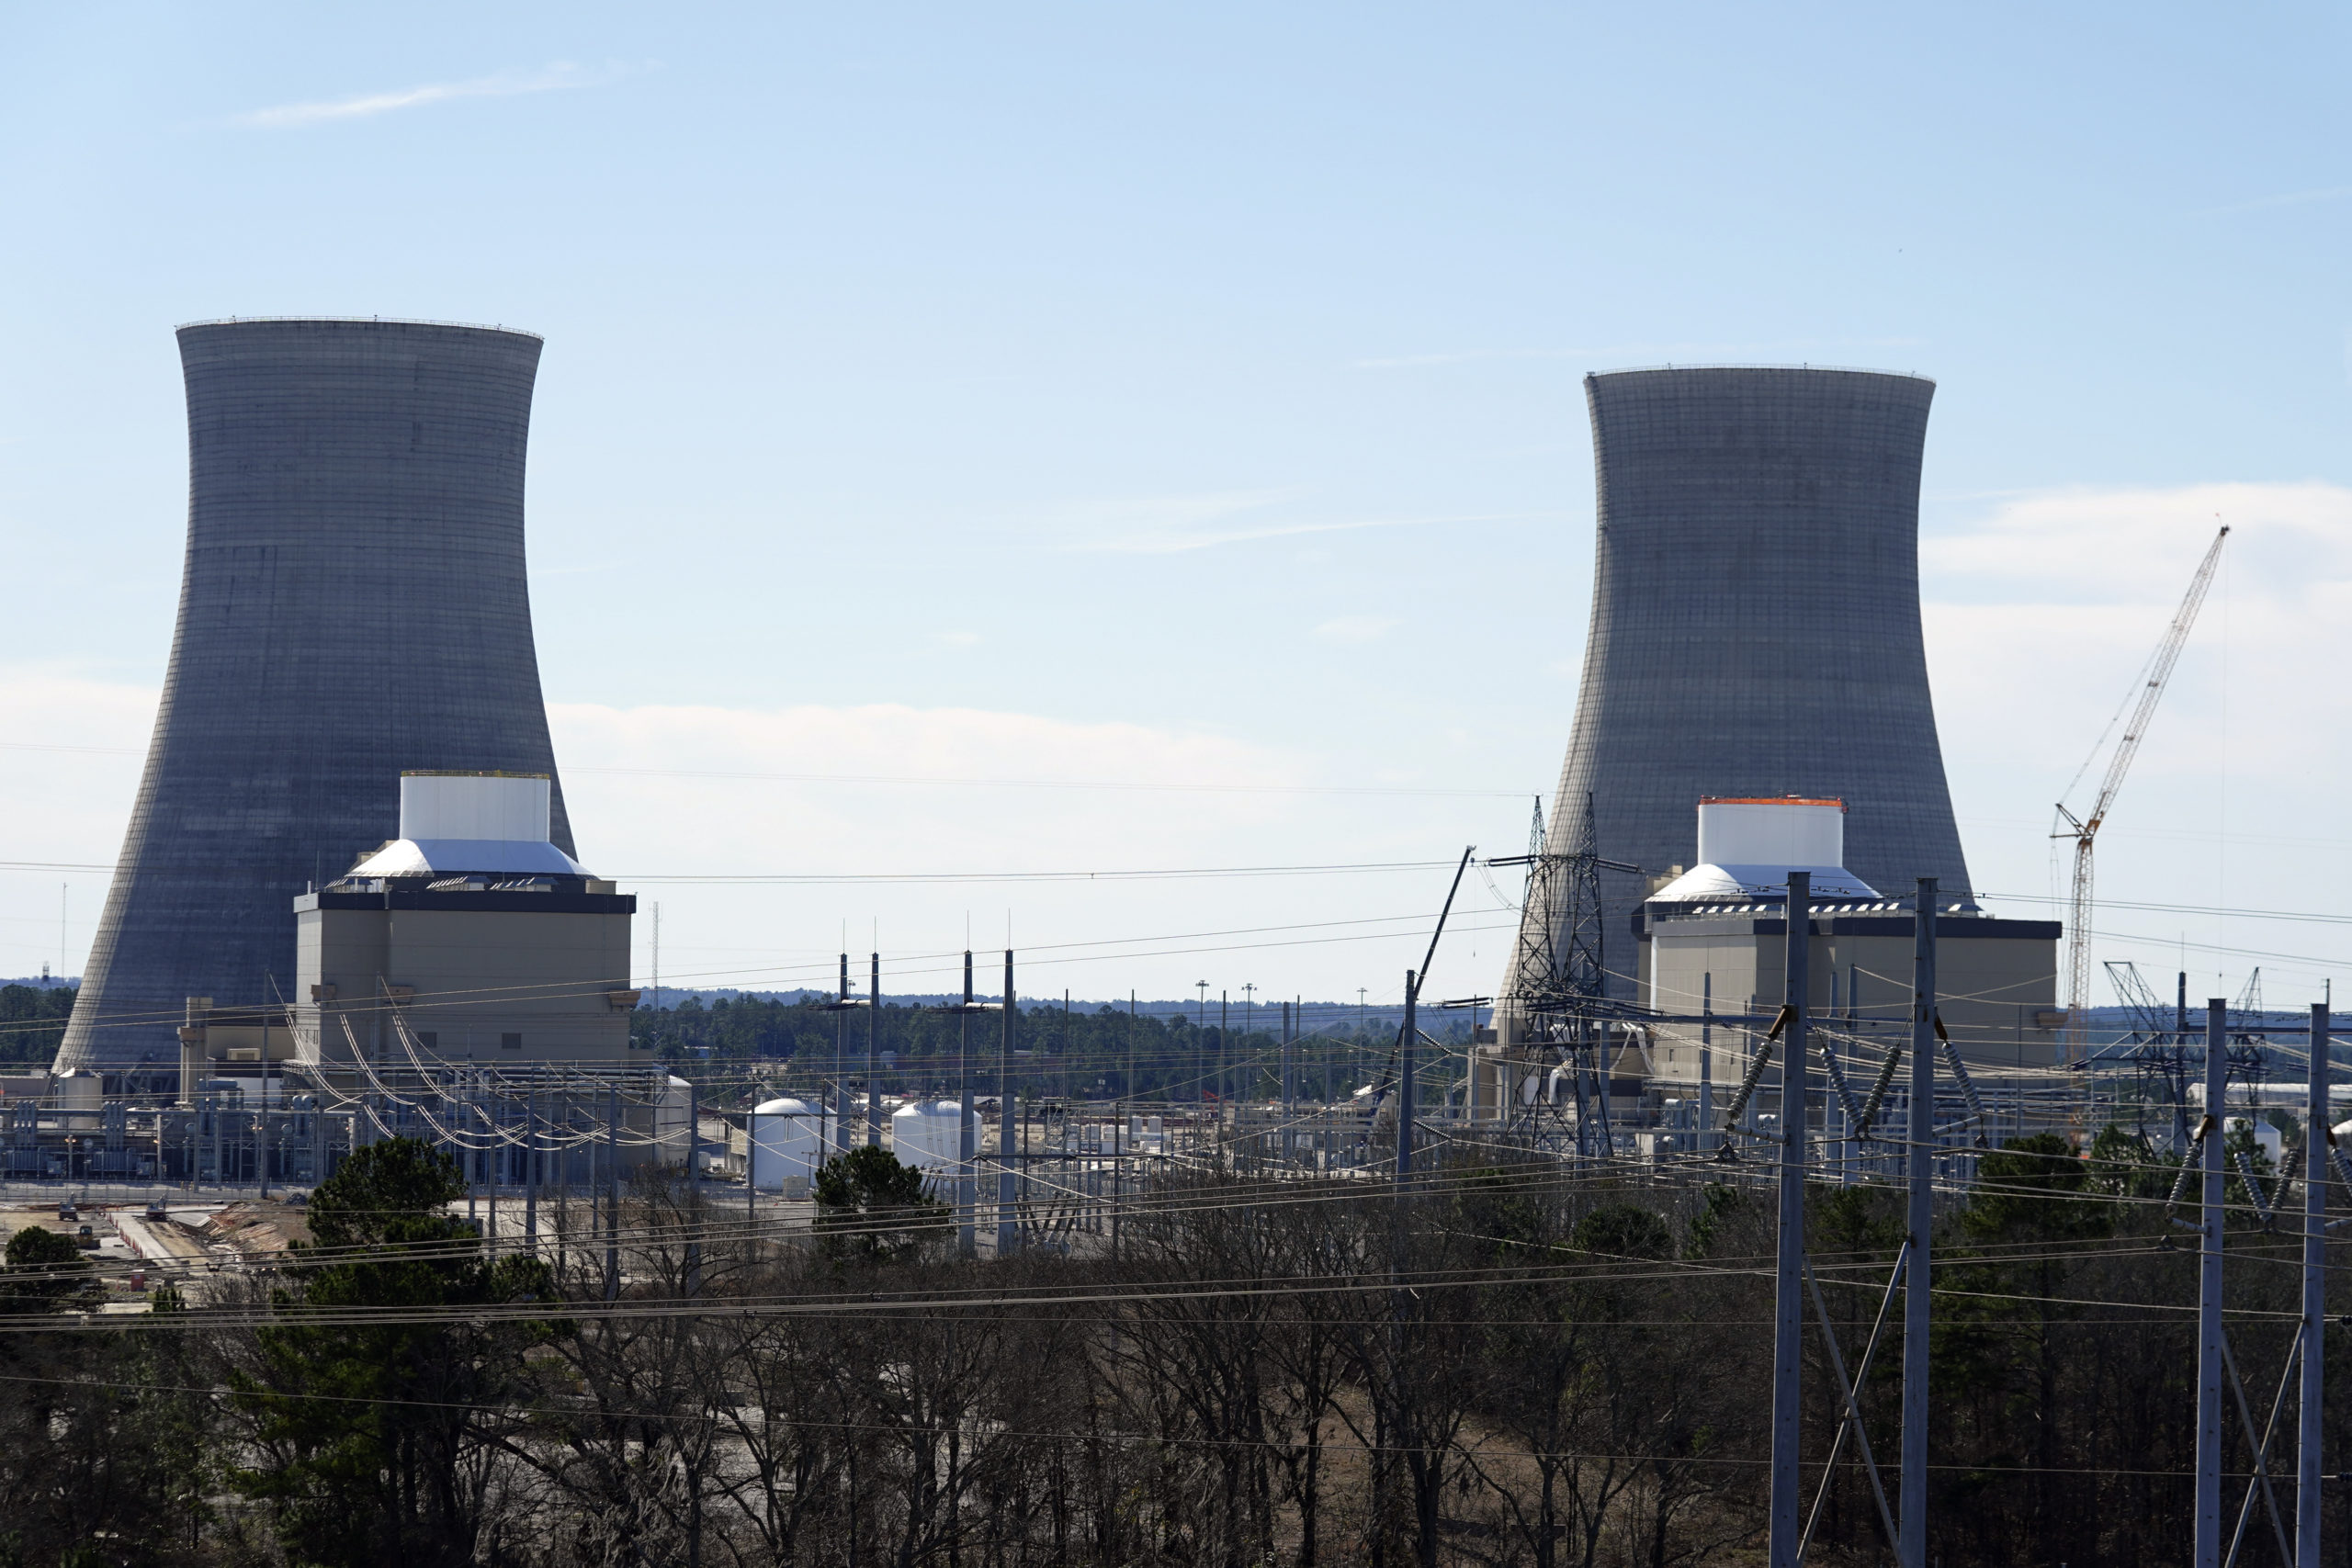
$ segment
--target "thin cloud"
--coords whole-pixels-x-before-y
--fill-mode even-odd
[[[1357,359],[1350,367],[1356,369],[1385,369],[1410,368],[1477,362],[1518,360],[1555,360],[1576,357],[1590,357],[1592,352],[1574,349],[1548,350],[1529,349],[1436,353]]]
[[[1791,340],[1774,343],[1642,343],[1554,349],[1525,348],[1442,352],[1355,359],[1347,367],[1358,370],[1409,369],[1482,362],[1575,360],[1617,363],[1706,363],[1772,360],[1822,351],[1906,349],[1923,346],[1927,340],[1916,336],[1832,340]]]
[[[2163,489],[2074,487],[2029,492],[2005,500],[1984,515],[1920,540],[1924,597],[1955,606],[2007,605],[2021,615],[2047,615],[2052,605],[2170,609],[2221,524],[2233,529],[2228,556],[2241,596],[2261,593],[2289,603],[2352,587],[2352,489],[2319,480],[2215,482]]]
[[[1079,547],[1086,550],[1118,553],[1172,554],[1235,543],[1301,536],[1362,530],[1519,521],[1564,515],[1556,511],[1322,522],[1272,523],[1187,535],[1135,535]]]
[[[570,62],[557,62],[535,72],[511,71],[458,82],[430,84],[335,99],[303,102],[264,108],[234,116],[232,123],[253,129],[285,129],[340,120],[360,118],[465,98],[503,97],[595,85],[615,79],[618,71],[588,71]]]
[[[2285,207],[2315,204],[2335,200],[2352,195],[2352,184],[2282,193],[2235,203],[2199,209],[2190,215],[2199,217],[2222,216]]]
[[[1340,616],[1323,622],[1315,627],[1315,636],[1324,640],[1344,644],[1361,644],[1377,640],[1402,624],[1397,618],[1366,615]]]
[[[1250,541],[1372,529],[1519,521],[1559,516],[1558,512],[1544,512],[1335,520],[1312,520],[1256,515],[1268,508],[1304,493],[1296,489],[1183,496],[1111,503],[1100,509],[1073,510],[1065,526],[1061,548],[1080,553],[1173,554]]]

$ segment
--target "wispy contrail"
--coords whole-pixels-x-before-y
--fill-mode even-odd
[[[558,62],[535,72],[505,72],[465,81],[424,85],[335,99],[284,105],[251,111],[233,117],[233,123],[250,128],[282,129],[334,120],[364,118],[462,98],[508,96],[592,85],[612,79],[617,72],[587,72],[571,62]]]

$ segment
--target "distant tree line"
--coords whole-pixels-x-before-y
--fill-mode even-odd
[[[154,1317],[82,1320],[87,1271],[52,1245],[10,1247],[0,1318],[0,1562],[28,1564],[641,1565],[690,1563],[1188,1568],[1369,1563],[1376,1568],[1645,1568],[1759,1562],[1767,1497],[1773,1200],[1737,1173],[1655,1180],[1458,1145],[1408,1201],[1356,1181],[1267,1183],[1204,1168],[1156,1185],[1086,1248],[964,1263],[936,1200],[878,1150],[830,1168],[814,1231],[746,1233],[740,1206],[655,1177],[632,1189],[615,1236],[543,1213],[539,1251],[490,1253],[453,1210],[455,1169],[425,1145],[397,1140],[367,1149],[317,1192],[311,1250]],[[2192,1529],[2195,1251],[2165,1244],[2171,1169],[2135,1138],[2110,1128],[2085,1159],[2045,1134],[1986,1154],[1975,1190],[1939,1221],[1930,1562],[1950,1568],[2177,1562]],[[1898,1190],[1821,1185],[1810,1192],[1810,1238],[1842,1365],[1858,1368],[1904,1228]],[[2233,1179],[2231,1340],[2259,1426],[2294,1334],[2296,1239],[2265,1229]],[[1809,1561],[1854,1568],[1892,1561],[1851,1442],[1831,1482]],[[1895,1312],[1859,1393],[1881,1465],[1895,1464],[1901,1312]],[[1806,1325],[1806,1506],[1838,1427],[1833,1372],[1815,1324]],[[2326,1443],[2339,1468],[2352,1440],[2352,1349],[2331,1329]],[[2254,1450],[2233,1419],[2224,1505],[2234,1523]],[[2324,1516],[2336,1554],[2352,1540],[2352,1489],[2331,1487]],[[2258,1499],[2239,1562],[2278,1562]],[[2291,1520],[2290,1443],[2268,1464]]]
[[[27,1064],[45,1068],[53,1061],[79,988],[10,984],[0,987],[0,1064]]]

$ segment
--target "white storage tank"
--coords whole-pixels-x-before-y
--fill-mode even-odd
[[[894,1152],[900,1164],[932,1172],[951,1172],[961,1157],[961,1143],[958,1133],[959,1102],[943,1100],[934,1101],[911,1100],[892,1113],[890,1122]],[[978,1119],[976,1111],[969,1122],[974,1149],[979,1149]]]
[[[794,1182],[810,1183],[825,1158],[822,1133],[826,1119],[820,1108],[797,1098],[785,1097],[760,1103],[752,1111],[751,1121],[751,1180],[756,1190],[776,1191]]]
[[[2279,1129],[2267,1121],[2254,1120],[2253,1134],[2257,1149],[2268,1159],[2273,1174],[2282,1169],[2285,1154],[2284,1135]],[[2233,1116],[2226,1118],[2225,1136],[2233,1138],[2242,1134],[2249,1121],[2246,1117]]]
[[[58,1106],[68,1114],[64,1118],[67,1130],[77,1133],[97,1131],[103,1107],[102,1080],[96,1074],[85,1070],[75,1070],[64,1074],[55,1081]]]
[[[655,1133],[659,1163],[684,1168],[689,1157],[689,1139],[695,1087],[688,1081],[674,1076],[667,1076],[658,1097],[655,1116]]]

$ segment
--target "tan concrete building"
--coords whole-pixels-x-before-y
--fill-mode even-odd
[[[211,998],[187,998],[184,1021],[180,1031],[179,1103],[195,1104],[204,1083],[225,1079],[236,1083],[246,1100],[255,1104],[276,1101],[282,1095],[285,1074],[299,1057],[291,1012],[282,1005],[236,1008],[215,1007]]]
[[[1989,1075],[2052,1070],[2060,1061],[2062,1018],[2055,1002],[2058,921],[1995,919],[1973,908],[1951,908],[1937,917],[1939,1012],[1970,1068]],[[1784,903],[1666,906],[1653,903],[1636,919],[1638,987],[1645,1009],[1671,1017],[1724,1014],[1770,1018],[1784,1001],[1787,919]],[[1814,1018],[1833,1029],[1849,1028],[1868,1038],[1891,1037],[1908,1024],[1917,917],[1906,903],[1871,900],[1815,907],[1811,919],[1809,998]],[[1648,1078],[1669,1093],[1700,1082],[1702,1032],[1713,1032],[1710,1077],[1716,1086],[1738,1082],[1752,1043],[1741,1028],[1660,1022],[1648,1027]]]
[[[1783,1002],[1788,876],[1804,870],[1812,886],[1809,1002],[1815,1021],[1876,1041],[1908,1025],[1916,919],[1908,897],[1888,898],[1843,867],[1845,805],[1832,798],[1704,797],[1697,804],[1697,865],[1656,879],[1626,931],[1608,932],[1611,970],[1632,970],[1634,1010],[1580,1027],[1599,1043],[1616,1095],[1685,1095],[1706,1077],[1725,1093],[1744,1075],[1753,1040],[1742,1019],[1769,1021]],[[1971,1068],[1990,1075],[2047,1071],[2059,1065],[2064,1018],[2055,1004],[2058,922],[1994,919],[1964,896],[1954,896],[1938,916],[1939,1015]],[[1495,1039],[1473,1045],[1469,1106],[1473,1120],[1502,1117],[1556,1094],[1561,1040],[1531,1037],[1513,998],[1498,1008]],[[1673,1021],[1712,1014],[1726,1021],[1714,1026]],[[1849,1054],[1875,1067],[1876,1049]]]
[[[339,1089],[354,1086],[363,1061],[382,1073],[558,1066],[597,1072],[653,1068],[650,1054],[630,1048],[629,1016],[639,998],[628,979],[634,897],[594,876],[548,840],[548,781],[495,774],[403,774],[401,837],[364,858],[342,879],[295,901],[298,973],[290,1010],[299,1067]]]

